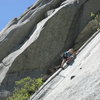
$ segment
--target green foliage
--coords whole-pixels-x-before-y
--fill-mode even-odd
[[[97,30],[99,30],[100,28],[100,12],[99,12],[96,14],[95,15],[92,11],[91,13],[91,17],[92,17],[98,22],[98,26]]]
[[[28,100],[30,96],[34,93],[35,93],[35,90],[36,92],[43,83],[43,79],[41,78],[34,79],[34,80],[29,77],[25,77],[27,78],[24,78],[20,80],[15,82],[16,86],[16,87],[13,93],[7,100]]]
[[[91,17],[94,17],[95,15],[92,11],[91,13]]]

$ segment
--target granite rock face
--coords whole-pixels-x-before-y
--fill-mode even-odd
[[[74,64],[71,66],[70,66],[64,70],[63,70],[53,79],[39,92],[38,93],[33,95],[30,99],[31,100],[99,100],[100,98],[100,30],[97,35],[82,51],[78,54],[76,59],[75,60]]]
[[[35,3],[35,4],[28,8],[24,14],[18,18],[13,19],[0,33],[0,84],[2,81],[1,87],[0,89],[3,90],[7,91],[11,91],[13,90],[14,82],[25,76],[38,77],[46,73],[47,69],[56,65],[60,64],[60,56],[59,56],[61,53],[69,48],[74,47],[75,49],[79,49],[82,44],[97,30],[98,26],[98,22],[96,21],[90,15],[92,11],[95,15],[100,9],[100,0],[78,0],[80,1],[74,0],[40,0]]]

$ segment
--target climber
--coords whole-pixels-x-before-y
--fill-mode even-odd
[[[73,51],[73,54],[69,57],[67,61],[67,65],[72,65],[74,61],[74,59],[75,59],[78,52],[79,51]]]
[[[76,56],[76,50],[75,52],[72,48],[67,51],[63,53],[62,57],[61,68],[63,68],[63,66],[66,62],[68,64],[66,65],[72,64],[73,60]]]

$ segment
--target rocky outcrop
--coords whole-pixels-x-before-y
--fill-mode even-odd
[[[29,99],[32,100],[99,100],[100,98],[100,93],[99,95],[100,89],[100,31],[99,31],[96,37],[86,46],[85,47],[77,56],[73,65],[71,66],[70,66],[64,70],[63,70],[54,78],[46,85],[45,86],[39,93],[38,91]]]
[[[0,82],[2,82],[1,89],[2,90],[10,90],[10,92],[13,88],[14,82],[19,79],[26,76],[37,77],[42,76],[40,75],[45,74],[48,68],[60,64],[59,59],[60,61],[60,57],[59,55],[65,50],[69,48],[73,47],[78,50],[80,46],[97,30],[98,26],[98,22],[97,22],[90,16],[91,12],[95,13],[96,14],[100,9],[100,0],[79,0],[79,2],[76,0],[40,0],[32,6],[28,8],[26,12],[20,17],[13,20],[9,23],[5,29],[1,31],[0,36],[0,62],[1,60],[0,69]]]
[[[84,44],[89,37],[93,35],[92,34],[96,31],[94,30],[97,30],[98,26],[98,21],[95,19],[94,19],[90,21],[80,33],[75,41],[75,43],[74,48],[77,49]]]

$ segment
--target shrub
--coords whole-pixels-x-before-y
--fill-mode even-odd
[[[15,82],[16,86],[16,87],[12,95],[10,97],[9,96],[7,100],[28,100],[30,96],[34,93],[35,93],[35,90],[36,92],[43,83],[43,79],[42,78],[32,79],[29,77],[25,77],[27,78],[24,78],[20,80]]]
[[[91,13],[91,17],[92,17],[98,22],[98,26],[97,30],[99,30],[100,28],[100,12],[99,12],[96,14],[95,15],[92,11]]]

